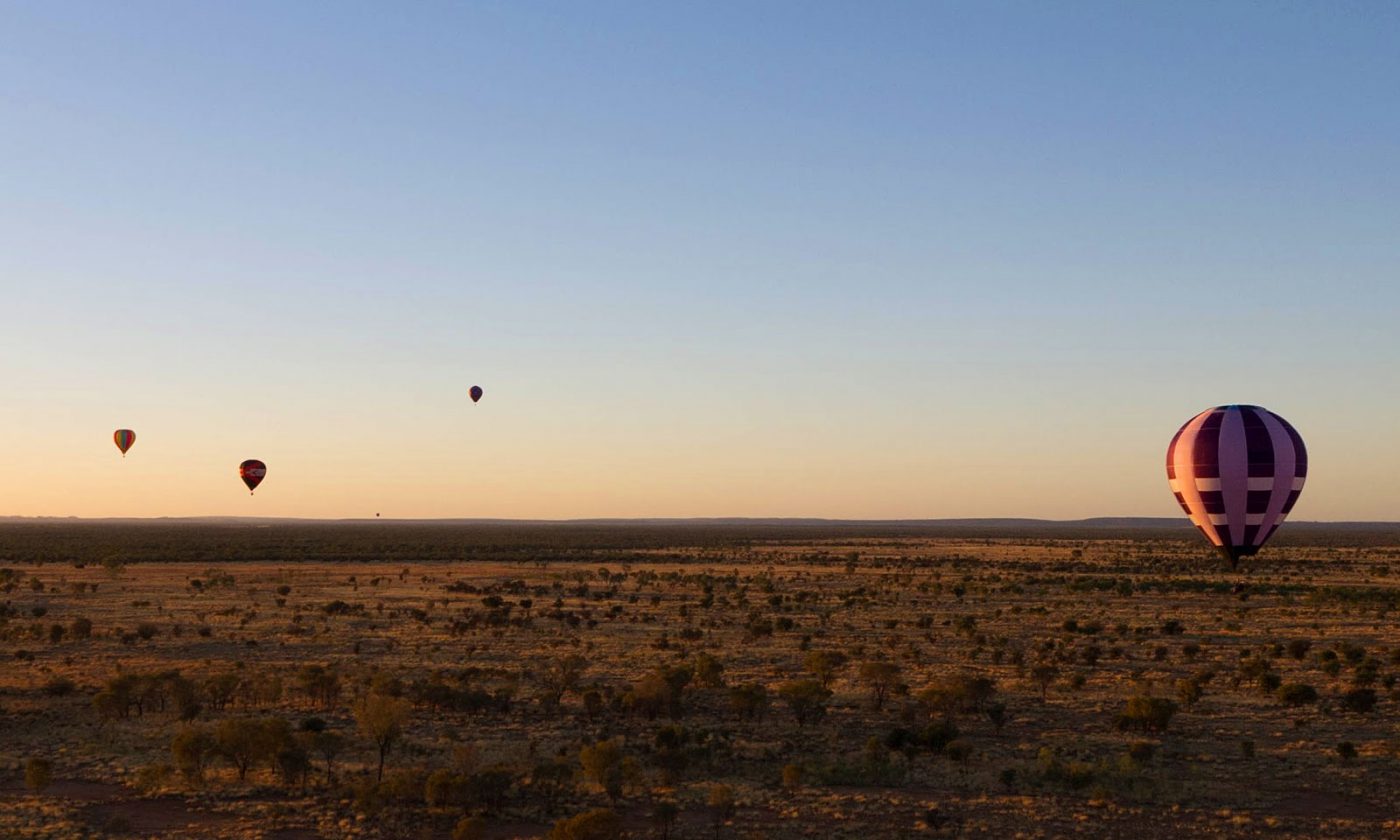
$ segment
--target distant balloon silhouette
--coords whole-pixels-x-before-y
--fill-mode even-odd
[[[1166,461],[1169,484],[1184,512],[1234,568],[1241,557],[1255,555],[1289,514],[1301,492],[1307,472],[1307,453],[1299,433],[1281,417],[1256,405],[1224,405],[1205,410],[1183,425],[1169,444]]]
[[[478,386],[472,386],[469,391],[470,397],[474,403],[479,401],[483,394],[482,388]]]
[[[127,429],[119,429],[114,432],[113,438],[116,445],[124,456],[134,443],[136,437],[134,431]]]
[[[266,474],[266,465],[259,460],[251,459],[241,463],[239,469],[239,475],[252,494],[255,489],[263,480]]]

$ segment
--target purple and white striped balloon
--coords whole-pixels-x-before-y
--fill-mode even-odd
[[[1301,492],[1307,472],[1307,453],[1300,435],[1285,419],[1263,408],[1250,405],[1224,405],[1205,410],[1183,425],[1170,442],[1166,458],[1167,473],[1171,490],[1190,519],[1234,567],[1240,557],[1254,555],[1286,518]]]

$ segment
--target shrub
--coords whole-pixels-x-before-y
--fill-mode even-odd
[[[1191,707],[1203,696],[1203,689],[1201,683],[1194,679],[1182,679],[1177,681],[1176,686],[1177,699],[1187,708]]]
[[[1130,744],[1128,748],[1127,755],[1132,762],[1137,765],[1145,765],[1150,763],[1155,753],[1156,747],[1154,743],[1143,741],[1138,741]]]
[[[1348,691],[1340,697],[1342,706],[1349,711],[1361,714],[1370,713],[1374,708],[1377,701],[1377,695],[1375,690],[1370,688],[1357,688]]]
[[[1337,744],[1335,749],[1337,754],[1343,763],[1351,763],[1357,758],[1358,754],[1355,744],[1349,741],[1344,741]]]
[[[72,680],[66,677],[54,677],[44,685],[43,690],[46,695],[53,697],[62,697],[70,695],[76,690],[76,686]]]
[[[611,810],[597,809],[557,821],[547,836],[547,840],[615,840],[622,836],[622,822],[620,817]]]
[[[39,793],[49,787],[52,782],[52,766],[48,760],[37,758],[30,758],[26,763],[24,776],[25,786],[34,793]]]
[[[1145,696],[1140,696],[1129,699],[1124,712],[1119,715],[1116,721],[1117,729],[1128,730],[1134,729],[1146,732],[1161,732],[1166,730],[1177,709],[1176,704],[1170,700]]]
[[[78,617],[71,622],[68,629],[68,635],[72,638],[78,640],[85,640],[91,637],[93,626],[91,620],[84,617]]]
[[[486,822],[481,816],[468,816],[462,818],[456,823],[451,836],[453,840],[483,840],[486,835]]]
[[[1280,701],[1289,706],[1295,706],[1310,705],[1316,703],[1318,699],[1318,692],[1311,685],[1295,683],[1291,683],[1280,687],[1277,691],[1277,696]]]

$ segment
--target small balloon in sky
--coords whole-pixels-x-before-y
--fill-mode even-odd
[[[1255,555],[1291,511],[1300,494],[1307,474],[1307,452],[1300,435],[1284,418],[1255,405],[1225,405],[1205,410],[1187,422],[1174,436],[1167,451],[1166,464],[1170,487],[1183,511],[1234,568],[1241,557]]]
[[[127,452],[134,443],[136,437],[134,431],[127,429],[118,429],[113,433],[114,442],[124,457]]]
[[[266,465],[259,460],[249,459],[241,463],[239,467],[239,475],[252,494],[255,489],[262,481],[266,474]]]
[[[472,400],[475,403],[479,401],[484,393],[481,387],[475,385],[470,388],[469,393]]]

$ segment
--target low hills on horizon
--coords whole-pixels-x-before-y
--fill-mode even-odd
[[[381,525],[546,528],[552,527],[631,528],[695,528],[700,527],[841,530],[888,529],[895,532],[931,530],[940,531],[1001,529],[1130,530],[1138,529],[1188,531],[1194,526],[1182,517],[1117,516],[1059,520],[1028,517],[984,517],[897,519],[856,519],[809,517],[608,517],[557,519],[535,519],[455,517],[449,518],[346,518],[211,516],[163,517],[0,516],[0,524],[189,525],[290,525],[323,526],[377,524]],[[1328,520],[1292,520],[1285,527],[1291,531],[1319,528],[1336,529],[1400,529],[1400,521]]]

